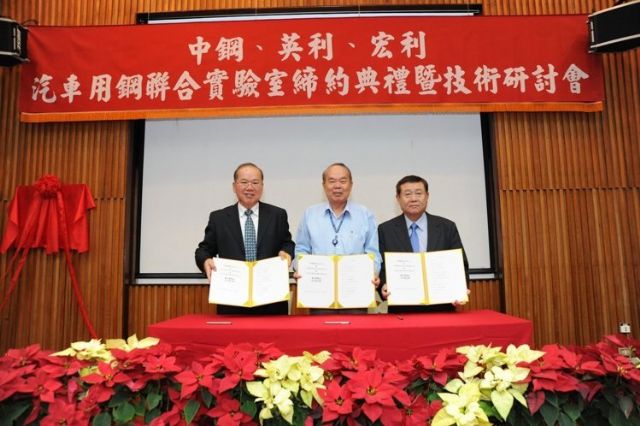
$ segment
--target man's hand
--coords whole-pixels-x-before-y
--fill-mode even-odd
[[[377,276],[376,276],[372,279],[372,283],[376,289],[380,284],[380,278]]]
[[[287,266],[290,267],[291,265],[291,261],[292,261],[291,257],[287,252],[283,251],[279,251],[278,256],[283,259],[287,260]]]
[[[205,260],[204,265],[205,272],[208,280],[210,281],[211,279],[211,273],[216,270],[215,264],[213,258],[210,258]]]

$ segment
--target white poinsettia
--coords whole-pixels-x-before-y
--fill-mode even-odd
[[[284,355],[275,360],[263,363],[261,368],[254,373],[257,377],[264,377],[264,381],[254,381],[246,383],[249,393],[256,397],[256,402],[263,404],[259,415],[260,421],[272,418],[274,414],[274,409],[277,409],[281,417],[290,424],[293,420],[294,405],[293,398],[298,396],[306,406],[311,407],[314,399],[321,404],[322,400],[318,393],[318,389],[324,388],[324,370],[316,364],[325,360],[331,355],[325,351],[315,355],[306,352],[303,356],[293,357]]]
[[[526,407],[527,403],[524,394],[528,386],[526,380],[530,373],[529,369],[518,365],[523,362],[531,362],[541,357],[545,353],[531,350],[527,344],[517,347],[509,345],[506,352],[501,352],[501,347],[479,346],[467,346],[458,348],[457,352],[464,354],[468,360],[458,378],[449,382],[444,388],[451,394],[443,393],[439,394],[444,401],[443,408],[437,413],[446,412],[448,406],[455,402],[455,406],[449,409],[449,415],[441,414],[439,418],[443,423],[438,424],[445,425],[462,424],[460,419],[468,419],[469,415],[454,419],[453,412],[464,412],[475,409],[474,401],[468,398],[472,390],[478,388],[477,401],[486,401],[491,403],[502,418],[507,418],[513,406],[514,400]],[[460,405],[466,401],[470,404],[464,411]],[[467,398],[460,396],[463,391]]]
[[[433,426],[446,426],[455,425],[459,426],[486,425],[490,425],[488,418],[482,409],[479,403],[482,395],[476,382],[461,384],[461,382],[455,382],[456,393],[440,393],[438,394],[443,401],[443,408],[436,413],[431,424]],[[453,379],[457,381],[460,379]]]
[[[73,342],[70,347],[62,351],[57,352],[51,355],[54,356],[71,356],[81,360],[98,360],[108,362],[114,359],[104,343],[102,343],[100,339],[92,339],[89,341],[83,341]]]
[[[135,349],[145,349],[154,346],[158,344],[159,340],[158,338],[150,337],[145,338],[141,340],[138,340],[137,335],[133,333],[126,341],[122,339],[106,339],[106,349],[120,349],[129,352]]]

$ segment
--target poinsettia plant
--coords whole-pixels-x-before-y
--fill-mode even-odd
[[[480,345],[443,349],[434,354],[417,355],[407,360],[389,362],[378,359],[374,351],[357,348],[291,356],[268,344],[230,345],[191,362],[183,348],[170,346],[152,338],[138,340],[134,335],[126,340],[77,342],[57,354],[42,350],[37,345],[7,351],[0,359],[0,424],[83,425],[138,424],[167,425],[201,424],[230,425],[260,424],[265,425],[466,425],[511,424],[515,425],[640,424],[640,342],[621,336],[607,336],[599,343],[582,347],[545,346],[537,352],[527,346],[500,348]]]

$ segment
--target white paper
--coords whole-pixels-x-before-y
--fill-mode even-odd
[[[374,275],[374,266],[373,259],[367,254],[357,255],[340,256],[338,263],[338,292],[337,299],[341,308],[365,308],[375,303],[375,288],[372,282]]]
[[[275,257],[256,262],[253,268],[253,306],[261,305],[288,300],[289,290],[289,273],[287,261],[279,257]]]
[[[298,272],[300,276],[297,283],[297,295],[298,307],[313,308],[331,308],[334,301],[334,263],[331,256],[309,255],[304,255],[298,258]]]
[[[385,270],[387,289],[389,293],[388,302],[389,305],[419,305],[424,303],[425,299],[425,288],[422,261],[422,253],[414,253],[410,252],[404,253],[392,253],[388,252],[384,253],[385,259]]]
[[[430,304],[449,303],[456,301],[467,301],[468,299],[465,273],[462,253],[461,249],[427,252],[425,257],[429,302]]]
[[[211,278],[209,294],[209,303],[237,306],[244,306],[249,300],[249,266],[247,262],[220,258],[214,258],[216,270],[211,272]]]

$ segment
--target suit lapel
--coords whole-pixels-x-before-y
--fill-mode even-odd
[[[259,213],[258,233],[257,238],[257,247],[260,247],[261,242],[267,230],[270,225],[270,221],[274,218],[271,210],[263,203],[260,204]]]
[[[401,245],[403,251],[411,252],[413,251],[409,237],[408,230],[407,232],[406,222],[403,215],[399,215],[396,219],[394,223],[394,227],[393,228],[397,238]]]
[[[427,239],[427,251],[437,251],[441,245],[439,239],[442,234],[440,228],[441,224],[432,217],[431,215],[427,214],[427,226],[428,230]]]
[[[240,221],[237,204],[235,204],[226,209],[226,213],[228,221],[229,227],[230,232],[233,238],[241,249],[242,257],[246,256],[244,246],[244,241],[241,228]]]

